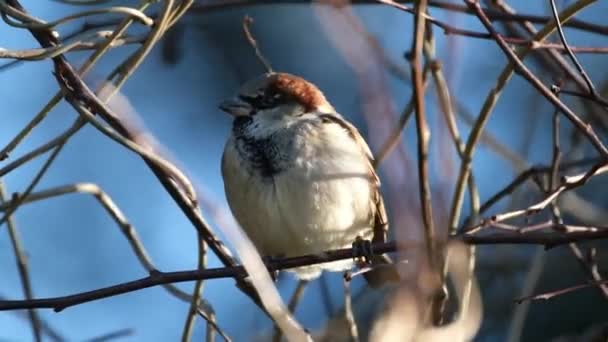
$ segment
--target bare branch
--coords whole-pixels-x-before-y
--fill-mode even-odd
[[[248,41],[254,50],[257,58],[265,68],[267,72],[272,72],[273,70],[267,58],[265,58],[260,49],[258,45],[256,40],[250,30],[250,27],[253,23],[253,18],[249,17],[250,16],[245,16],[243,20],[243,30],[246,37]]]

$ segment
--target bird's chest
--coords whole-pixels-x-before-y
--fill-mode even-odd
[[[223,164],[226,190],[232,211],[239,222],[260,250],[267,254],[282,253],[298,255],[326,249],[347,246],[362,232],[369,230],[370,208],[369,204],[370,192],[369,176],[360,152],[353,148],[343,148],[339,141],[324,138],[320,131],[304,130],[290,136],[274,136],[263,139],[250,139],[246,137],[233,136],[226,147]]]
[[[286,146],[280,146],[274,137],[263,138],[263,139],[244,136],[239,136],[235,138],[235,148],[238,158],[242,160],[242,165],[251,173],[258,174],[262,179],[267,180],[284,171],[293,164],[293,158],[289,157],[285,150]]]
[[[269,181],[274,177],[294,167],[297,162],[306,159],[310,157],[310,152],[303,139],[299,139],[297,134],[300,129],[296,128],[286,130],[278,131],[263,137],[255,136],[251,131],[255,131],[257,123],[248,119],[236,120],[233,131],[234,148],[238,158],[247,172],[257,176],[263,181]]]

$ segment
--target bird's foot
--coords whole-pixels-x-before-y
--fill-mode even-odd
[[[371,241],[362,238],[358,236],[352,245],[354,258],[357,265],[361,268],[371,265],[371,260],[374,254],[372,245]]]

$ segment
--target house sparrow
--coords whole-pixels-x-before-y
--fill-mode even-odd
[[[228,203],[237,221],[262,255],[291,257],[319,253],[328,250],[350,247],[358,239],[385,241],[388,226],[384,204],[379,190],[380,182],[372,164],[372,155],[368,146],[355,127],[339,115],[316,86],[297,76],[285,73],[267,73],[246,83],[235,98],[221,103],[220,108],[234,116],[232,133],[226,144],[222,160],[222,172]],[[292,269],[299,279],[308,280],[318,277],[323,270],[342,271],[350,269],[354,263],[350,259]],[[393,267],[379,267],[367,273],[368,282],[379,284],[399,277]],[[387,262],[386,256],[371,256],[372,264]]]

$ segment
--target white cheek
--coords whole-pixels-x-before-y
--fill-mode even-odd
[[[262,110],[253,116],[253,123],[251,127],[250,134],[255,137],[262,138],[266,137],[284,129],[288,129],[299,122],[304,118],[313,119],[315,116],[311,114],[307,114],[301,115],[302,107],[298,105],[286,105],[271,109]]]

